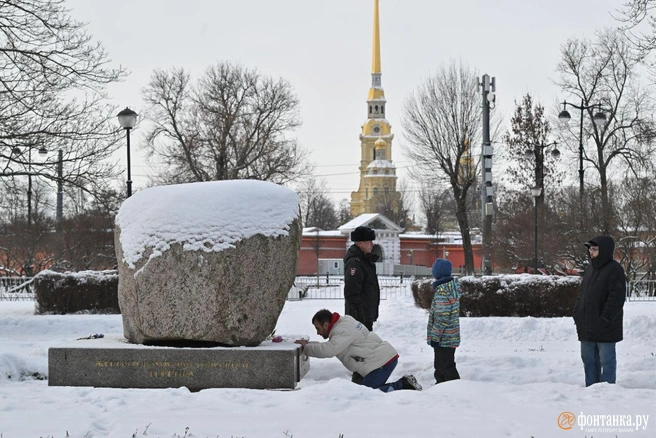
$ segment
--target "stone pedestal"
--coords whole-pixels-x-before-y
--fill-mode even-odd
[[[301,353],[300,346],[290,341],[275,344],[267,340],[258,347],[210,348],[191,348],[153,347],[131,344],[122,338],[108,338],[76,341],[69,346],[50,348],[48,352],[49,386],[83,386],[125,388],[165,388],[186,387],[193,391],[210,388],[293,389],[309,369],[309,359]]]

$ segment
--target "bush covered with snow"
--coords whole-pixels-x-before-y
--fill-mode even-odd
[[[459,279],[461,295],[460,304],[461,316],[482,317],[486,316],[545,317],[555,317],[570,316],[575,302],[579,294],[581,277],[567,276],[539,276],[526,274],[477,277],[463,277]],[[432,279],[415,280],[412,285],[412,292],[415,303],[419,308],[429,309],[433,298]]]
[[[65,314],[80,312],[105,313],[120,313],[118,302],[118,272],[113,270],[105,271],[88,271],[61,273],[50,271],[42,271],[35,278],[35,287],[36,313]]]

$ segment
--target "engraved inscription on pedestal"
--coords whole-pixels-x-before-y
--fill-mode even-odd
[[[48,353],[49,386],[85,386],[127,388],[153,388],[186,387],[192,390],[216,388],[293,389],[309,369],[309,359],[302,354],[299,345],[286,343],[275,347],[207,348],[135,347],[121,348],[86,347],[50,348]]]

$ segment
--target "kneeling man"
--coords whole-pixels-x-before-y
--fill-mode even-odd
[[[399,355],[392,345],[382,339],[376,334],[368,330],[365,325],[348,315],[342,316],[324,309],[317,312],[312,319],[312,324],[316,327],[317,334],[328,340],[327,342],[311,342],[301,339],[294,342],[302,345],[304,354],[311,357],[322,358],[337,357],[349,371],[363,375],[362,385],[386,392],[403,389],[416,390],[423,389],[414,376],[406,375],[397,381],[390,383],[386,382],[397,365]]]

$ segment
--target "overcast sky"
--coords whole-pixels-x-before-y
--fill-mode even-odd
[[[141,92],[155,68],[183,67],[195,74],[219,61],[234,61],[291,82],[300,99],[303,124],[296,136],[309,152],[319,175],[327,178],[333,199],[350,198],[350,192],[358,188],[360,148],[358,136],[366,115],[366,97],[370,85],[373,0],[188,0],[184,2],[168,0],[119,0],[107,1],[67,0],[74,18],[87,22],[89,32],[104,45],[113,61],[132,72],[127,80],[110,88],[111,99],[120,108],[128,106],[138,112],[144,109]],[[567,98],[553,84],[561,44],[571,37],[593,37],[596,30],[617,24],[610,14],[622,6],[623,0],[500,0],[494,1],[380,0],[382,80],[387,100],[387,117],[395,134],[392,157],[402,179],[408,164],[403,155],[403,135],[400,120],[404,100],[436,68],[453,60],[462,61],[479,71],[497,77],[497,109],[507,122],[516,102],[528,91],[548,108]],[[145,183],[149,169],[138,150],[143,141],[138,129],[133,135],[132,175],[137,189]]]

